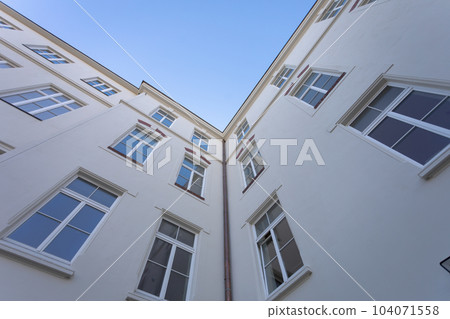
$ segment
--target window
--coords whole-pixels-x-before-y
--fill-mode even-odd
[[[321,21],[325,20],[329,18],[335,17],[343,7],[346,4],[347,0],[333,0],[330,6],[325,11],[323,15],[320,20]]]
[[[208,145],[209,139],[203,135],[196,131],[194,131],[194,133],[191,139],[192,142],[197,145],[201,148],[206,151],[208,150]]]
[[[119,91],[115,89],[114,89],[108,84],[107,84],[102,80],[98,78],[93,78],[95,79],[89,79],[83,80],[83,81],[97,90],[108,96],[115,94]]]
[[[285,66],[278,74],[275,79],[272,83],[272,85],[277,86],[275,87],[281,88],[293,72],[294,68],[292,67]]]
[[[236,132],[236,134],[238,138],[238,142],[240,142],[247,133],[248,132],[250,128],[248,124],[247,120],[244,120],[244,121],[238,128]]]
[[[155,239],[138,286],[139,290],[160,298],[165,300],[180,301],[187,299],[189,281],[192,265],[191,267],[194,252],[195,234],[164,219],[161,223]]]
[[[331,74],[315,72],[312,72],[308,77],[304,83],[294,90],[293,95],[294,96],[304,102],[315,108],[317,107],[327,94],[335,85],[339,81],[339,76]]]
[[[130,158],[136,162],[142,164],[144,163],[151,153],[156,147],[159,141],[157,137],[153,136],[151,131],[137,127],[136,127],[116,144],[113,149],[117,152],[128,158]]]
[[[166,112],[161,109],[160,109],[152,115],[152,117],[163,124],[168,127],[170,127],[175,120],[175,118],[167,112]]]
[[[18,29],[11,24],[2,18],[0,16],[0,29],[6,29],[15,30]]]
[[[449,148],[450,138],[450,100],[448,95],[430,93],[410,87],[399,87],[392,85],[387,85],[349,125],[364,135],[420,164],[424,165],[443,150]]]
[[[203,191],[205,173],[205,169],[203,166],[194,164],[191,158],[185,157],[183,161],[175,184],[178,186],[203,199],[202,195]]]
[[[0,69],[12,68],[16,67],[16,65],[12,63],[12,62],[0,55]]]
[[[45,120],[68,112],[82,107],[81,104],[67,95],[60,92],[56,89],[51,87],[44,87],[44,88],[25,91],[22,91],[18,93],[10,94],[1,96],[0,99],[33,116],[41,120]]]
[[[28,248],[47,256],[52,256],[64,261],[68,262],[72,261],[92,233],[97,229],[99,224],[110,211],[118,196],[80,177],[78,177],[64,187],[44,205],[38,209],[18,227],[6,236],[5,240],[9,241]]]
[[[262,267],[262,270],[266,288],[267,295],[269,295],[284,283],[304,265],[294,238],[289,226],[287,220],[282,211],[279,200],[274,205],[269,208],[259,220],[255,223],[254,228],[257,246]]]
[[[245,184],[247,187],[255,180],[264,169],[264,161],[256,145],[252,145],[250,150],[243,156],[242,161],[242,165]]]
[[[28,46],[29,49],[41,56],[50,62],[54,64],[65,64],[69,63],[69,60],[61,55],[61,54],[57,53],[52,49],[46,46]]]

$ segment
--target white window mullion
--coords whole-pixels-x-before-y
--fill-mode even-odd
[[[165,299],[165,297],[167,290],[169,279],[170,279],[171,271],[176,250],[176,245],[172,243],[169,243],[172,245],[171,250],[169,257],[169,259],[167,265],[166,270],[162,284],[160,293],[159,297]]]
[[[278,240],[276,236],[275,235],[274,228],[277,226],[275,226],[271,228],[270,231],[274,245],[275,250],[278,260],[282,274],[283,278],[283,280],[285,283],[288,278],[285,268],[284,263],[281,256],[280,248],[278,245]]]
[[[419,127],[431,132],[448,137],[450,138],[450,130],[431,124],[426,122],[409,117],[392,111],[387,114],[387,116],[395,119],[409,124],[415,126]]]

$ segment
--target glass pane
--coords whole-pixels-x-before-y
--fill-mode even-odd
[[[273,262],[266,267],[265,266],[266,280],[268,291],[270,293],[273,291],[283,283],[283,279],[281,269],[277,258],[272,261]]]
[[[37,213],[35,213],[18,228],[7,237],[17,241],[30,246],[36,248],[42,243],[59,224],[60,223]]]
[[[61,258],[69,261],[72,260],[75,255],[81,247],[88,237],[89,235],[74,229],[68,226],[66,226],[53,240],[44,250],[46,252]]]
[[[369,105],[381,111],[383,111],[404,89],[396,87],[387,86]]]
[[[147,292],[156,296],[159,296],[165,273],[166,268],[155,264],[149,261],[146,265],[138,287],[138,289]]]
[[[56,104],[56,102],[54,102],[54,101],[50,99],[45,99],[47,100],[43,100],[35,102],[35,104],[36,104],[41,107],[45,107],[50,106]]]
[[[304,84],[307,85],[309,85],[317,78],[318,74],[318,73],[313,72],[305,82]]]
[[[188,180],[189,180],[192,172],[188,169],[186,167],[182,166],[180,169],[179,176],[181,176]]]
[[[154,118],[159,121],[163,118],[159,113],[155,113],[151,116]]]
[[[125,155],[127,155],[130,150],[131,152],[131,148],[129,148],[127,149],[126,145],[122,143],[117,144],[114,148],[116,150],[121,153]]]
[[[67,188],[87,197],[88,197],[93,193],[96,188],[97,190],[97,186],[83,179],[79,178],[77,178],[66,187]]]
[[[402,122],[392,118],[387,117],[368,135],[371,137],[390,147],[396,143],[400,138],[410,130],[413,126],[409,124]]]
[[[77,206],[81,202],[61,193],[59,193],[54,197],[46,204],[41,208],[38,211],[50,216],[61,221],[65,219]]]
[[[199,165],[195,165],[195,170],[199,173],[203,175],[205,170],[202,166]]]
[[[64,102],[69,100],[67,97],[63,96],[58,96],[53,98],[55,98],[55,99],[61,102]]]
[[[282,249],[286,244],[289,241],[293,238],[290,228],[287,222],[286,218],[283,218],[281,222],[277,224],[277,225],[274,229],[275,234],[279,248],[280,249]]]
[[[267,238],[265,242],[261,245],[262,249],[263,258],[264,264],[264,266],[268,264],[274,257],[276,257],[275,247],[273,241],[272,237],[271,239],[269,232],[265,237]]]
[[[330,78],[332,76],[324,74],[323,74],[322,73],[314,84],[314,86],[321,88],[323,87]]]
[[[54,90],[49,88],[50,89],[45,89],[41,91],[48,95],[50,95],[57,94],[58,92]]]
[[[77,103],[71,103],[67,105],[73,109],[77,109],[81,107],[81,105]]]
[[[100,188],[99,188],[91,195],[90,199],[91,199],[105,206],[109,207],[113,204],[117,197],[117,196]]]
[[[44,120],[49,119],[55,117],[55,115],[50,112],[42,112],[40,113],[34,114],[35,117],[41,120]]]
[[[182,301],[186,299],[186,295],[188,283],[188,278],[184,276],[172,271],[170,276],[165,297],[166,300],[177,301]]]
[[[200,147],[206,151],[208,150],[208,146],[207,142],[206,142],[202,140],[201,142],[201,146]]]
[[[287,275],[289,277],[293,274],[299,269],[303,266],[303,263],[297,246],[295,242],[295,240],[293,240],[287,244],[285,248],[281,250],[281,254],[284,264]]]
[[[411,132],[396,145],[393,149],[418,162],[421,164],[425,164],[427,162],[450,143],[450,139],[440,135],[415,127]]]
[[[72,226],[76,227],[89,233],[93,231],[105,214],[105,213],[94,208],[86,204],[76,215],[69,223]]]
[[[177,234],[177,231],[179,227],[170,222],[166,221],[167,220],[162,220],[159,230],[159,232],[160,232],[171,237],[175,239]]]
[[[282,209],[280,206],[278,200],[276,204],[275,204],[268,210],[267,215],[269,219],[270,223],[271,223],[282,213]]]
[[[295,97],[300,98],[307,89],[308,87],[304,85],[302,85],[300,89],[294,94]]]
[[[66,109],[68,108],[62,107],[59,107],[52,109],[48,112],[50,112],[56,115],[56,116],[59,115],[69,112],[70,110]]]
[[[149,260],[153,261],[161,265],[166,266],[170,255],[171,247],[172,249],[172,244],[166,242],[158,238],[156,238],[149,256]]]
[[[19,95],[12,95],[10,96],[2,97],[1,99],[9,103],[13,104],[19,102],[24,101],[25,99]]]
[[[258,237],[267,227],[268,227],[269,223],[266,215],[264,214],[261,218],[255,225],[256,233]]]
[[[183,162],[183,164],[184,164],[189,167],[192,168],[194,168],[194,165],[192,161],[186,158],[185,158]]]
[[[408,116],[417,119],[421,119],[433,109],[439,102],[443,100],[444,96],[417,91],[413,91],[393,110],[394,112]]]
[[[327,91],[330,90],[333,85],[337,82],[338,78],[337,76],[331,76],[327,83],[323,86],[323,89]]]
[[[181,228],[180,227],[177,239],[181,242],[192,247],[193,247],[195,236],[194,234]]]
[[[424,119],[425,122],[439,126],[448,129],[450,129],[450,98],[447,98],[444,102],[437,107],[433,112]]]
[[[315,107],[320,103],[322,99],[325,95],[324,93],[318,92],[317,94],[311,102],[310,104]]]
[[[39,106],[34,103],[30,103],[26,104],[23,105],[19,106],[18,107],[18,108],[26,112],[31,112],[37,110],[41,109],[40,108]]]
[[[189,275],[190,266],[192,254],[182,249],[176,247],[176,251],[172,266],[172,269],[186,275]]]
[[[191,140],[194,144],[199,145],[200,140],[199,137],[195,136],[197,135],[195,134],[193,135]]]
[[[172,121],[170,121],[170,120],[166,118],[166,119],[163,120],[162,123],[163,124],[167,126],[168,127],[170,127],[172,125]]]
[[[358,130],[362,132],[376,119],[381,112],[378,110],[373,109],[368,107],[351,123],[351,126]]]
[[[310,103],[313,99],[316,96],[317,92],[311,89],[303,96],[302,100],[309,104],[310,104]]]
[[[203,177],[202,177],[196,173],[195,172],[192,180],[192,183],[200,187],[203,185]]]
[[[201,196],[201,193],[202,189],[201,185],[198,185],[198,183],[194,183],[196,184],[192,184],[189,190],[193,193],[199,196]]]
[[[28,100],[38,98],[43,96],[42,94],[36,91],[32,91],[32,92],[23,93],[21,94],[24,98]]]
[[[188,184],[188,180],[185,178],[181,176],[178,176],[177,181],[176,179],[176,184],[177,184],[182,187],[185,188],[187,188]]]

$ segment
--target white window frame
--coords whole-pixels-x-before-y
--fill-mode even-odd
[[[277,296],[291,283],[303,278],[298,275],[309,275],[310,272],[305,265],[299,248],[295,240],[295,236],[291,229],[286,215],[282,207],[278,198],[271,196],[271,200],[267,203],[261,213],[259,213],[257,218],[254,218],[254,222],[252,224],[252,230],[258,256],[258,263],[264,285],[264,290],[265,294],[268,298]],[[270,292],[268,288],[264,260],[264,256],[262,250],[263,237],[270,232],[270,236],[274,244],[275,252],[282,272],[283,282],[281,285]],[[290,277],[288,277],[282,256],[281,255],[281,250],[288,245],[291,241],[294,241],[302,262],[302,266],[295,271]],[[284,218],[286,221],[292,234],[292,238],[280,249],[276,235],[274,229]],[[258,236],[256,229],[256,225],[260,220],[266,216],[268,211],[277,204],[282,210],[279,216],[276,217],[271,223],[268,218],[269,224]],[[276,258],[274,257],[268,264]]]
[[[81,80],[83,81],[90,86],[107,96],[110,96],[118,93],[120,91],[115,88],[101,79],[97,77],[94,78],[84,79]],[[100,83],[92,83],[96,81]]]
[[[205,151],[208,151],[209,145],[209,138],[204,135],[198,131],[196,130],[194,130],[194,132],[192,136],[191,141],[194,145],[196,145],[200,148]],[[194,136],[198,138],[197,139],[195,142],[194,140]],[[206,144],[202,144],[203,141]],[[205,146],[206,148],[202,147]]]
[[[193,158],[193,157],[186,153],[182,160],[176,177],[175,184],[182,188],[182,189],[186,189],[187,191],[195,196],[199,196],[202,199],[204,199],[205,187],[207,171],[207,166],[204,165],[200,163],[196,163]],[[181,169],[183,167],[190,171],[190,174],[188,184],[186,188],[181,185],[176,183],[177,180],[180,175]],[[194,174],[200,175],[202,177],[201,194],[199,195],[190,190],[193,184],[193,180]],[[193,165],[202,167],[204,169],[204,173],[202,174],[196,170],[191,168],[184,163],[185,158],[193,163]]]
[[[328,7],[326,9],[321,17],[319,21],[323,21],[329,18],[332,18],[338,15],[338,14],[343,8],[346,5],[347,1],[348,0],[332,0],[332,1]]]
[[[142,145],[146,145],[152,149],[151,153],[148,155],[142,163],[136,160],[137,163],[144,165],[148,159],[158,146],[159,146],[161,139],[160,135],[156,135],[154,131],[137,124],[136,124],[112,144],[111,148],[120,153],[128,159],[133,159],[133,154],[137,152],[137,151]],[[122,143],[122,144],[127,145],[121,142],[128,136],[131,136],[139,141],[128,153],[124,153],[114,148],[118,145]],[[144,140],[132,133],[134,130],[138,130],[142,133],[158,142],[154,145],[151,145]]]
[[[178,248],[185,250],[191,254],[190,268],[188,278],[188,285],[186,291],[186,296],[185,301],[189,300],[192,283],[192,279],[194,275],[194,267],[197,247],[198,235],[198,231],[192,229],[183,225],[183,224],[177,222],[171,218],[167,218],[167,216],[163,216],[160,221],[156,233],[149,250],[147,252],[136,289],[137,294],[139,298],[148,296],[149,299],[166,300],[162,297],[166,295],[167,290],[176,250]],[[160,266],[166,268],[160,292],[158,296],[152,294],[138,288],[141,280],[144,273],[146,264],[149,260],[150,254],[157,239],[159,239],[172,245],[172,246],[167,266]],[[177,232],[182,229],[191,233],[194,235],[194,242],[192,247],[173,238],[163,233],[159,232],[159,228],[164,220],[179,227]],[[152,262],[157,263],[153,261]]]
[[[318,108],[321,103],[320,99],[317,104],[313,105],[301,99],[309,92],[314,91],[323,94],[323,97],[328,96],[334,89],[337,84],[340,80],[342,73],[337,73],[327,72],[316,70],[312,70],[306,74],[302,79],[294,88],[292,91],[291,96],[297,99],[301,102],[314,109]],[[322,75],[326,75],[330,76],[337,77],[336,82],[327,90],[322,89],[324,88],[316,87],[315,84],[319,79]],[[304,84],[310,79],[313,74],[317,74],[316,78],[308,85]],[[299,97],[297,95],[304,85],[308,87]]]
[[[13,30],[21,30],[18,28],[14,25],[2,17],[0,17],[0,29]]]
[[[14,91],[5,94],[0,94],[0,100],[11,105],[28,114],[42,121],[48,119],[40,119],[35,115],[42,113],[61,107],[65,108],[69,111],[73,111],[86,105],[85,104],[73,98],[69,95],[65,93],[61,90],[53,86],[45,86],[37,88],[24,90]],[[27,104],[32,103],[43,101],[49,99],[57,103],[52,105],[28,112],[20,109],[19,107]],[[22,101],[11,103],[2,99],[9,96],[25,94],[32,92],[39,92],[42,96],[35,98],[30,99],[26,99]],[[58,93],[48,94],[42,91],[48,89],[56,91]],[[55,98],[63,97],[68,100],[61,102]],[[68,105],[74,103],[76,103],[80,107],[74,108]],[[51,119],[66,114],[64,113],[58,114],[50,118]]]
[[[25,214],[11,227],[7,231],[0,241],[0,250],[9,252],[23,259],[28,259],[36,264],[40,264],[57,272],[62,272],[62,275],[70,277],[74,273],[66,267],[71,265],[93,240],[116,206],[125,190],[113,188],[94,178],[89,176],[83,170],[68,181],[47,196],[45,200],[36,205]],[[41,243],[37,248],[32,247],[7,237],[19,228],[40,209],[61,193],[80,202]],[[67,260],[46,252],[44,250],[58,235],[69,223],[76,214],[86,205],[90,206],[101,211],[105,214],[95,227],[89,234],[85,241],[74,255],[71,260]],[[72,190],[66,187],[78,178],[82,178],[96,186],[113,194],[117,197],[110,207],[104,205]]]
[[[10,60],[1,55],[0,56],[0,69],[5,69],[14,68],[18,67],[18,65],[14,63]],[[2,67],[2,65],[6,65],[9,67]]]
[[[293,73],[295,68],[295,66],[285,65],[278,73],[275,78],[272,82],[271,84],[277,87],[277,88],[281,88],[288,80]]]
[[[238,143],[242,141],[242,140],[245,136],[250,130],[250,125],[249,125],[247,120],[245,118],[244,120],[238,127],[235,133],[237,136]]]
[[[47,46],[26,45],[26,47],[30,49],[32,51],[48,61],[53,64],[68,64],[73,62],[64,56],[48,46]],[[45,55],[51,55],[55,57],[48,57]],[[42,52],[43,50],[48,51],[50,52]]]
[[[426,169],[430,163],[436,162],[436,159],[440,158],[450,150],[450,144],[448,145],[426,163],[422,165],[411,158],[393,149],[393,148],[397,143],[390,147],[369,136],[369,135],[385,118],[389,117],[408,124],[445,137],[450,138],[450,130],[400,114],[391,111],[397,106],[413,91],[419,91],[427,93],[442,95],[450,99],[450,94],[447,92],[439,90],[435,90],[417,85],[407,85],[392,81],[387,81],[375,94],[371,94],[371,99],[352,117],[347,121],[347,125],[350,130],[362,136],[378,147],[384,150],[389,154],[393,154],[397,157],[418,167]],[[402,88],[403,90],[366,128],[362,131],[352,127],[351,124],[358,118],[360,114],[364,112],[372,101],[378,97],[387,86]],[[429,113],[433,111],[445,98],[439,103]]]
[[[0,155],[2,155],[14,149],[14,147],[8,144],[1,141],[0,142]]]
[[[171,113],[162,108],[158,108],[155,112],[152,113],[151,118],[169,128],[172,126],[176,119],[176,117]],[[167,119],[167,120],[172,122],[171,123],[170,125],[165,124],[163,121]],[[156,114],[157,114],[162,117],[162,118],[158,120],[158,119],[153,116]]]
[[[243,178],[244,184],[244,188],[245,188],[252,184],[255,179],[265,170],[266,166],[266,164],[259,150],[256,145],[252,142],[247,148],[245,151],[239,158],[240,163],[241,167],[241,173]],[[249,164],[250,166],[253,177],[252,175],[252,181],[248,183],[246,177],[245,173],[245,169]],[[259,156],[262,162],[263,166],[263,168],[258,172],[256,171],[255,162],[255,157],[256,157]],[[246,166],[244,163],[245,162],[247,158],[249,158],[249,162]]]

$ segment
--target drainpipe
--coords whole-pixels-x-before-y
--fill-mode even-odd
[[[231,276],[230,250],[229,237],[229,222],[228,199],[227,172],[226,149],[226,142],[227,141],[223,140],[223,152],[222,156],[223,172],[223,207],[224,229],[224,270],[225,292],[225,301],[232,301]]]

